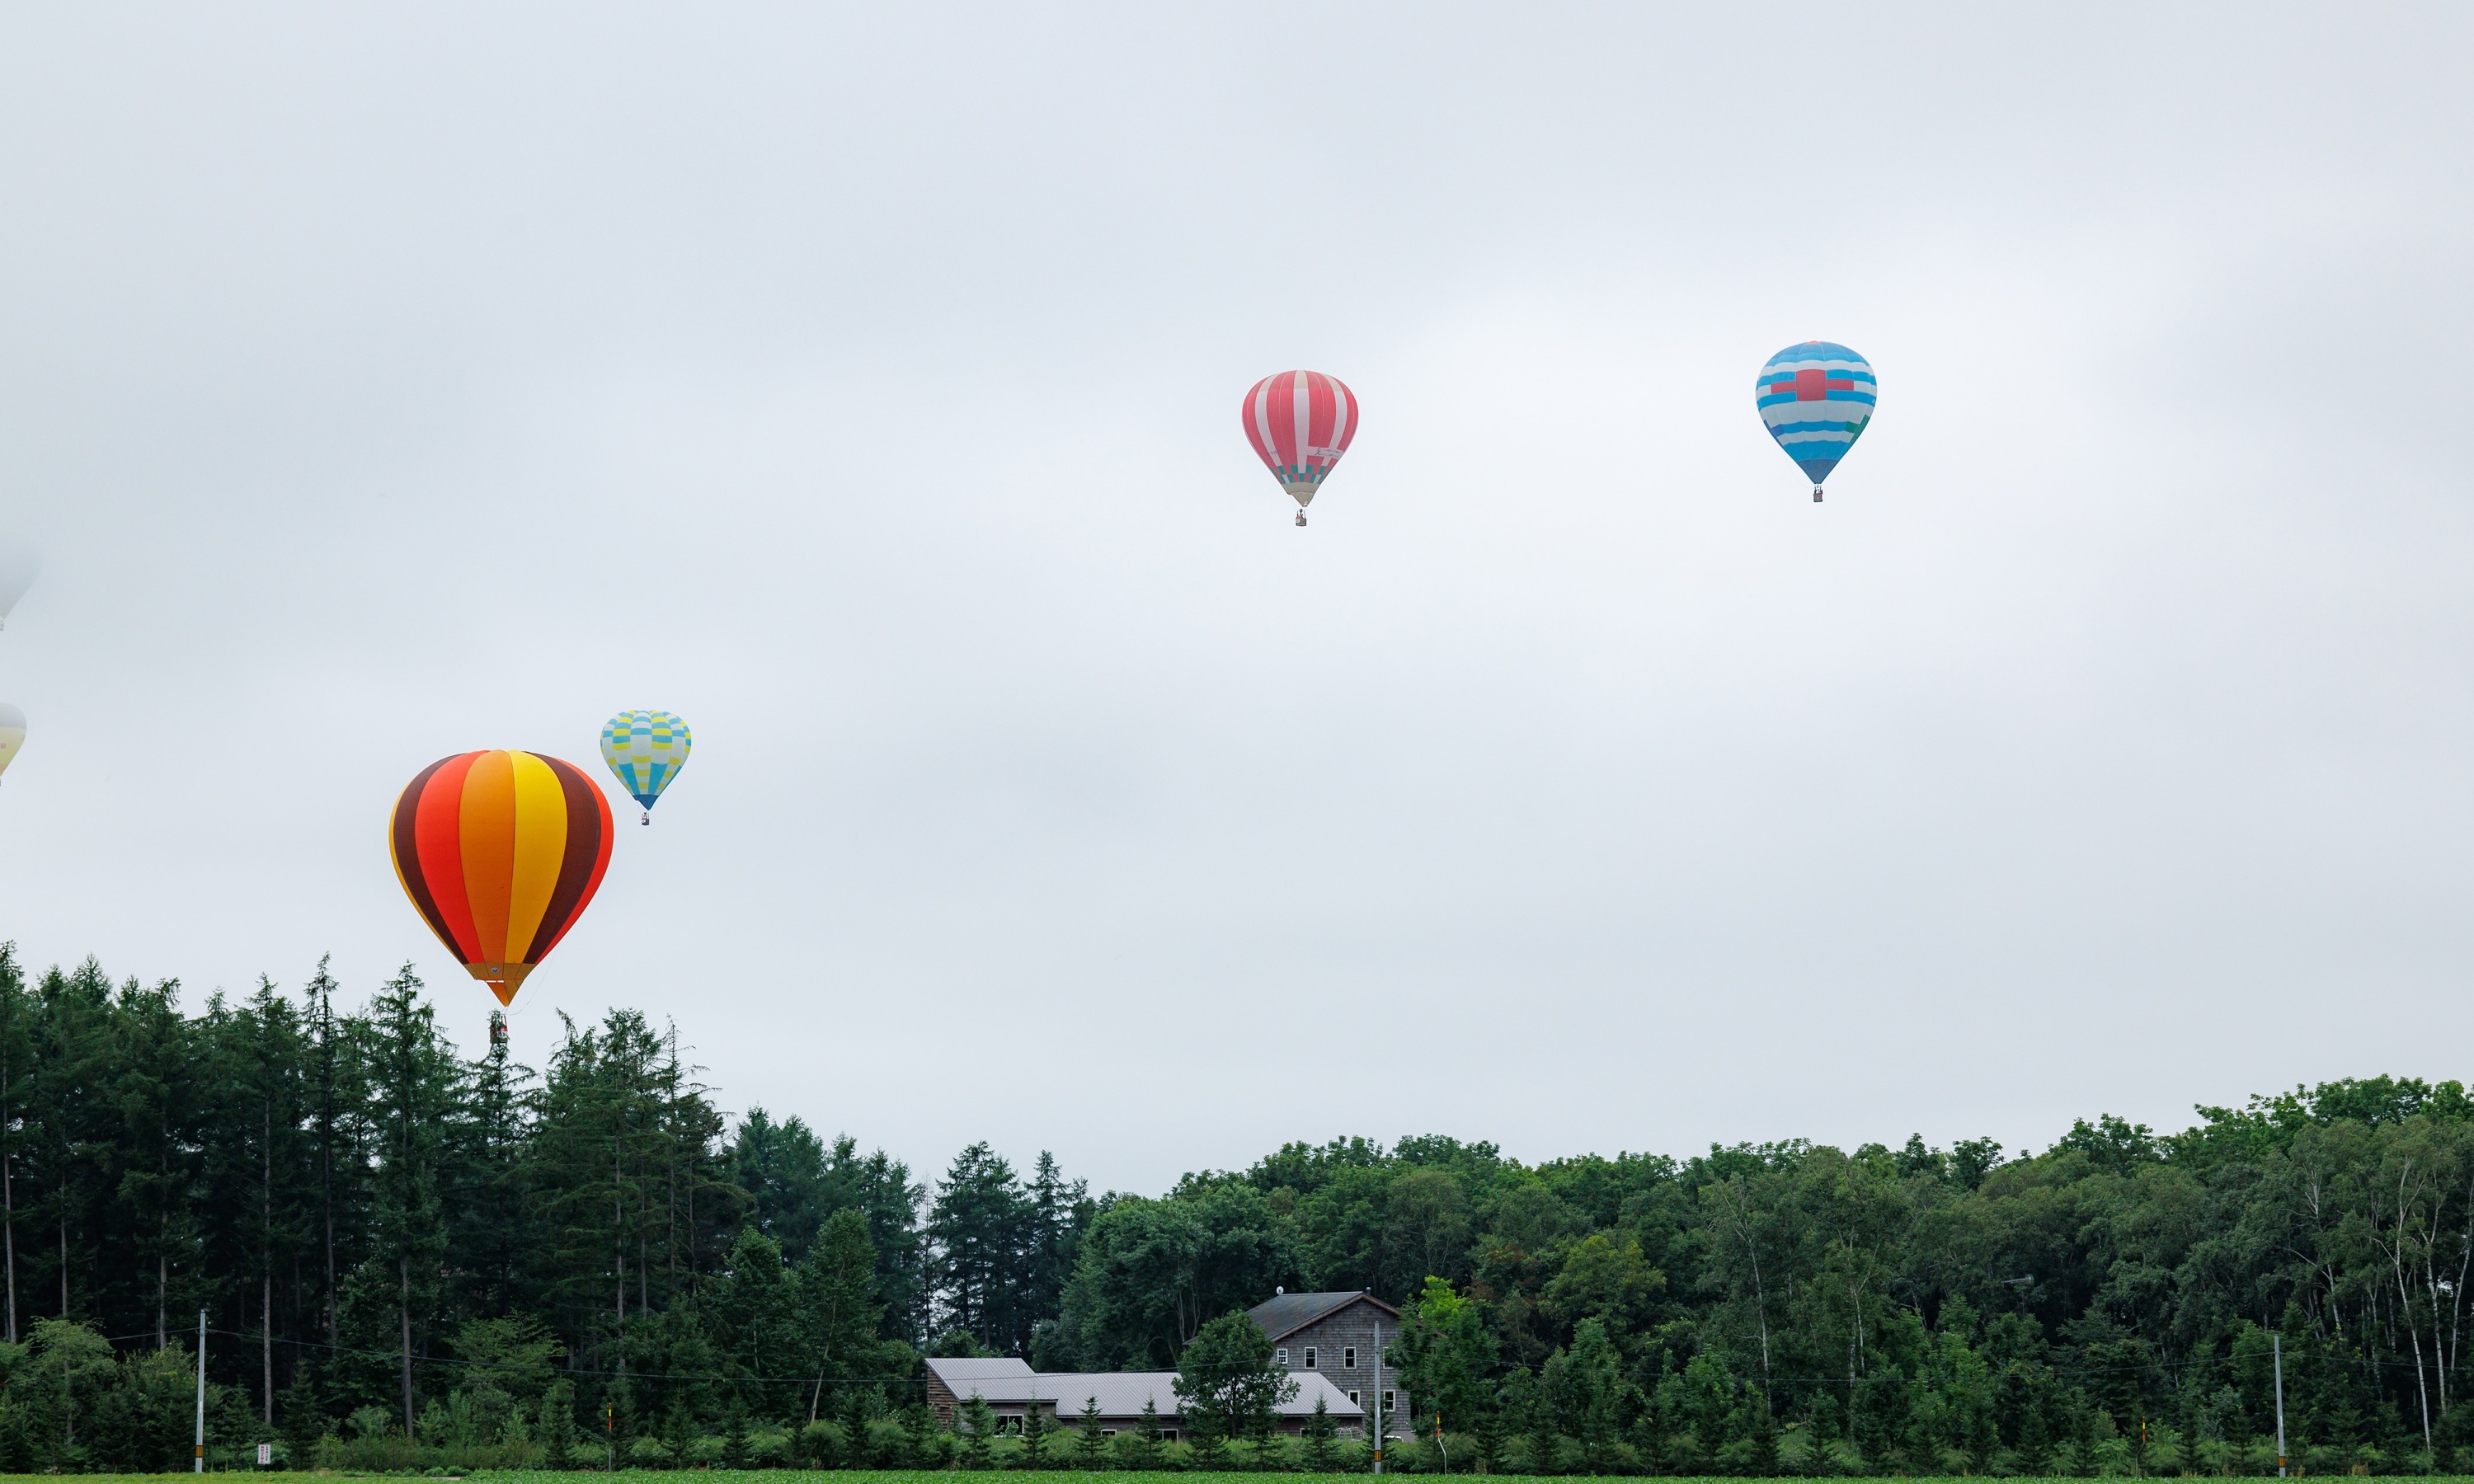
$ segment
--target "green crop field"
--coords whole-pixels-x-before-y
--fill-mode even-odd
[[[832,1481],[836,1484],[949,1484],[960,1471],[900,1471],[696,1470],[699,1484],[790,1484],[794,1481]],[[1328,1478],[1332,1475],[1264,1472],[1089,1472],[1043,1470],[1039,1471],[986,1471],[1035,1472],[1063,1484],[1075,1480],[1106,1480],[1110,1484],[1233,1484],[1279,1478]],[[346,1471],[321,1472],[303,1476],[334,1478],[386,1478],[458,1477],[494,1484],[557,1484],[595,1471],[478,1471],[424,1474],[406,1471],[391,1473]],[[82,1476],[94,1481],[162,1478],[160,1474],[94,1474]],[[1679,1476],[1660,1476],[1671,1484],[1718,1484],[1718,1475],[1705,1480]],[[58,1480],[59,1474],[0,1475],[0,1480]],[[2467,1475],[2414,1475],[2435,1482],[2474,1479]],[[1727,1476],[1727,1484],[1755,1484],[1741,1477]],[[1963,1476],[1900,1476],[1921,1483],[1928,1478]],[[628,1470],[643,1476],[668,1471]],[[1561,1475],[1575,1480],[1603,1476]]]

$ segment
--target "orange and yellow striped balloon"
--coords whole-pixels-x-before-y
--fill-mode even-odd
[[[526,976],[566,934],[592,899],[607,870],[613,842],[612,813],[601,791],[574,764],[522,751],[482,751],[447,757],[424,770],[400,794],[391,821],[390,847],[400,880],[415,907],[473,977],[487,983],[502,1003],[510,1003]]]

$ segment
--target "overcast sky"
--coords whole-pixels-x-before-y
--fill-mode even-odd
[[[1257,4],[1213,7],[18,6],[0,11],[0,529],[41,543],[48,569],[0,635],[0,694],[32,719],[0,798],[0,930],[34,966],[78,961],[206,993],[301,982],[327,952],[356,1000],[409,958],[470,1050],[491,1007],[401,897],[382,839],[396,791],[445,754],[524,747],[586,764],[611,711],[666,706],[694,727],[694,760],[645,829],[629,809],[600,898],[517,1001],[521,1058],[615,1004],[675,1019],[730,1110],[761,1104],[937,1170],[969,1139],[1131,1190],[1336,1135],[1486,1137],[1523,1159],[1776,1138],[2050,1141],[2100,1110],[2180,1128],[2193,1106],[2346,1074],[2463,1075],[2474,964],[2474,530],[2463,397],[2474,203],[2465,7],[1496,8]],[[1752,406],[1760,363],[1809,337],[1854,346],[1880,372],[1880,417],[1817,506]],[[1238,425],[1246,387],[1292,366],[1346,379],[1365,421],[1303,531]]]

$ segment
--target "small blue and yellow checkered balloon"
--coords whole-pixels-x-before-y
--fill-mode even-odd
[[[649,825],[649,809],[685,766],[691,747],[691,735],[686,723],[676,715],[663,710],[635,709],[620,712],[605,723],[600,739],[601,754],[623,787],[644,808],[642,823]]]

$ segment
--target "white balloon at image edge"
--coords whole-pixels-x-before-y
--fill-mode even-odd
[[[31,587],[41,570],[43,560],[40,551],[30,543],[13,539],[0,538],[0,624],[4,624],[9,613]]]
[[[26,732],[27,723],[23,710],[12,705],[0,702],[0,774],[4,774],[22,743]]]

